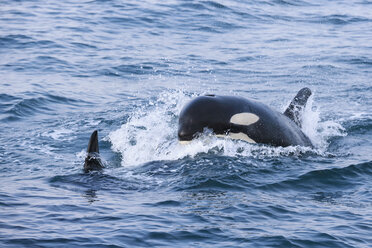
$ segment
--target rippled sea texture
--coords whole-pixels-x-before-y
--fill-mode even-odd
[[[0,247],[371,247],[372,241],[372,97],[372,2],[364,0],[340,1],[302,1],[280,0],[250,1],[145,1],[54,1],[0,1]],[[306,85],[315,93],[306,110],[303,129],[315,145],[314,149],[299,147],[277,148],[212,137],[208,133],[186,146],[177,143],[177,123],[180,110],[193,97],[207,93],[241,96],[261,101],[279,111],[283,111],[297,91]],[[82,168],[90,132],[99,129],[100,149],[106,168],[102,173],[83,174]]]

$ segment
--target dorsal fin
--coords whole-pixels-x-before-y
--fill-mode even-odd
[[[85,159],[84,167],[84,171],[87,172],[98,170],[100,170],[104,167],[101,160],[99,155],[98,136],[98,132],[96,129],[91,135],[88,145],[87,151],[87,155]]]
[[[98,138],[98,132],[96,129],[91,135],[90,139],[88,144],[87,153],[99,153]]]
[[[300,90],[291,102],[286,110],[285,109],[284,115],[291,119],[294,122],[301,128],[301,124],[302,114],[308,100],[312,93],[310,89],[306,87]]]

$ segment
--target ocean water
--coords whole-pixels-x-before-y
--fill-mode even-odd
[[[145,1],[94,0],[84,1],[28,0],[6,1],[0,0],[0,247],[371,247],[372,241],[372,79],[372,2],[367,0],[312,1],[272,0],[248,1],[226,0],[200,1],[186,0]],[[260,101],[282,112],[301,87],[310,87],[314,93],[306,109],[303,130],[315,144],[315,148],[294,147],[280,148],[216,138],[206,133],[188,145],[180,145],[177,140],[178,116],[183,106],[195,96],[206,94],[237,95]],[[102,172],[84,173],[82,169],[89,136],[94,129],[99,130],[100,151],[106,167]]]

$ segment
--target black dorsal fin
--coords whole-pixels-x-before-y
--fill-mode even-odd
[[[91,135],[88,145],[87,152],[87,156],[85,159],[84,167],[84,171],[87,172],[98,170],[100,170],[104,167],[101,160],[99,155],[98,136],[98,132],[96,129]]]
[[[91,135],[90,139],[88,144],[87,153],[99,153],[98,138],[98,132],[96,129]]]
[[[308,100],[312,93],[310,89],[306,87],[300,90],[291,102],[286,110],[285,109],[284,115],[291,119],[294,122],[301,128],[301,124],[302,114]]]

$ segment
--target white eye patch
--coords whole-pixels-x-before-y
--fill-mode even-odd
[[[256,123],[259,119],[260,118],[256,115],[252,113],[243,112],[245,113],[241,113],[233,115],[230,120],[230,123],[235,124],[241,125],[245,125],[247,126]]]

